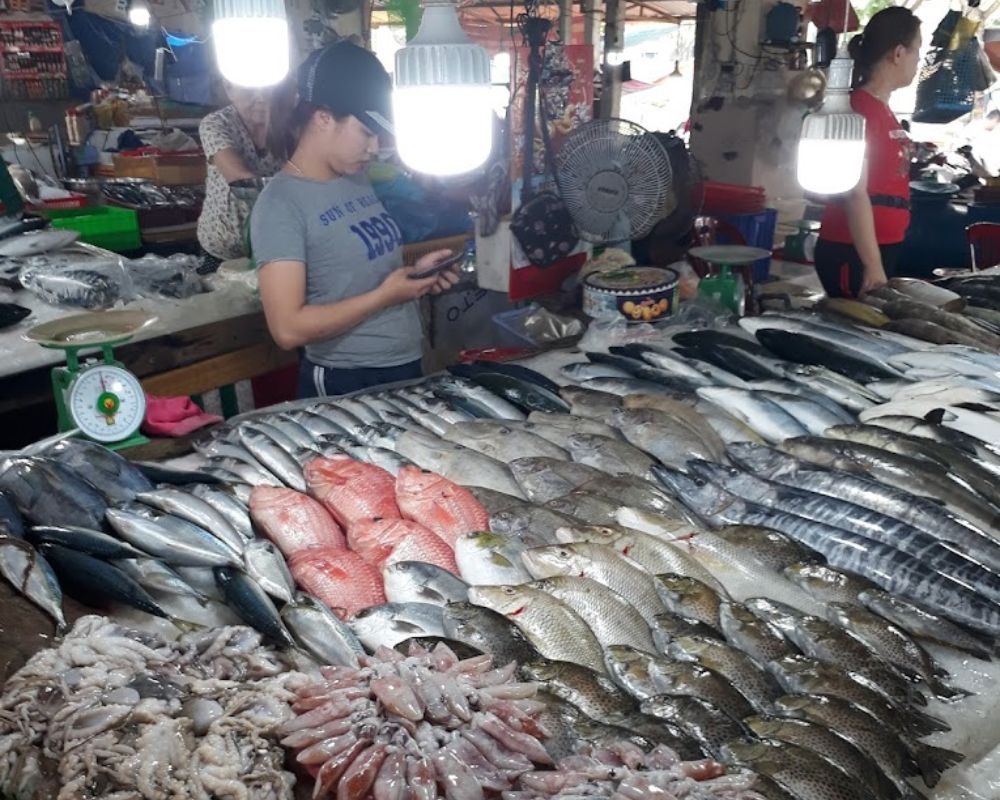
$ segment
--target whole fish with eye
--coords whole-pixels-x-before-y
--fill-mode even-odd
[[[565,386],[560,389],[560,395],[570,406],[570,414],[580,417],[601,420],[610,411],[621,406],[622,398],[617,394],[595,388]],[[593,382],[587,380],[588,385]]]
[[[876,796],[865,785],[856,783],[846,774],[828,760],[810,750],[782,741],[764,739],[752,742],[731,742],[720,748],[720,756],[725,763],[742,765],[764,774],[796,796],[813,800],[876,800]]]
[[[490,532],[473,532],[459,537],[455,549],[455,559],[462,579],[467,583],[474,586],[501,585],[511,585],[528,582],[532,577],[522,564],[521,557],[527,548],[525,544],[515,536],[501,535]]]
[[[784,718],[762,715],[747,718],[744,722],[761,739],[777,740],[801,747],[820,755],[838,767],[844,774],[859,778],[865,786],[878,797],[900,799],[902,795],[899,789],[887,778],[873,759],[846,739],[828,728],[802,719]]]
[[[53,460],[34,457],[17,457],[0,463],[0,487],[12,500],[22,515],[33,524],[60,526],[78,526],[93,529],[101,529],[107,504],[103,496],[89,484],[80,478],[75,471]]]
[[[728,387],[708,387],[697,390],[698,396],[712,403],[743,422],[769,442],[778,443],[788,439],[806,435],[806,428],[792,415],[778,404],[758,393],[747,390]]]
[[[714,535],[724,540],[737,549],[770,569],[780,571],[793,564],[801,564],[814,563],[822,558],[819,554],[799,544],[791,538],[770,529],[752,526],[732,525],[713,530]]]
[[[727,642],[744,652],[760,666],[765,667],[772,661],[793,653],[794,649],[781,633],[771,624],[758,618],[742,604],[725,602],[721,604],[719,611],[720,628]]]
[[[539,658],[539,654],[523,633],[505,616],[489,609],[466,602],[449,602],[443,609],[442,618],[444,630],[446,636],[466,643],[492,656],[495,664],[507,664],[514,661],[520,664],[526,664]]]
[[[173,595],[192,597],[202,606],[206,605],[210,597],[192,585],[174,569],[156,559],[143,557],[132,559],[120,559],[114,564],[146,590]]]
[[[620,503],[616,500],[592,491],[575,490],[565,495],[546,502],[545,507],[593,525],[611,525],[616,524]]]
[[[512,422],[509,426],[496,421],[483,420],[449,425],[441,435],[444,439],[469,448],[506,463],[518,458],[535,456],[567,460],[568,455],[564,449]]]
[[[466,601],[468,597],[468,584],[450,572],[436,565],[415,561],[401,561],[386,564],[381,568],[388,602],[417,602],[430,603],[443,606],[450,602]]]
[[[503,614],[520,627],[531,642],[545,658],[576,663],[599,672],[605,671],[601,645],[583,619],[569,607],[550,595],[529,585],[509,586],[471,586],[469,592],[470,601]]]
[[[571,703],[592,719],[603,721],[613,721],[623,715],[636,710],[635,700],[605,675],[574,663],[545,660],[530,662],[522,665],[522,673],[526,679],[542,683],[545,689],[566,702]]]
[[[613,475],[622,474],[630,474],[643,478],[649,476],[653,460],[639,449],[622,441],[597,435],[577,433],[570,436],[565,443],[573,461],[590,466]]]
[[[888,726],[899,733],[918,737],[949,730],[948,724],[942,720],[911,708],[900,709],[881,694],[859,673],[848,671],[801,654],[790,654],[767,663],[767,670],[788,693],[814,693],[838,697],[865,711],[875,718],[885,720]]]
[[[906,675],[923,681],[936,696],[945,699],[968,696],[968,692],[947,686],[940,680],[949,674],[935,663],[929,653],[901,629],[866,609],[852,604],[832,603],[828,605],[827,618],[866,644],[869,648]]]
[[[508,465],[516,481],[528,499],[534,503],[544,504],[551,500],[561,497],[591,481],[599,481],[606,477],[605,473],[591,466],[549,457],[519,457],[510,461]]]
[[[683,518],[687,516],[687,512],[672,500],[666,493],[649,481],[637,476],[627,475],[610,476],[606,474],[601,474],[577,488],[586,491],[593,491],[615,499],[624,506],[673,518]]]
[[[603,647],[618,644],[624,644],[649,653],[656,652],[648,627],[638,612],[622,596],[591,579],[579,577],[559,576],[533,582],[528,586],[543,592],[568,606],[582,618]]]
[[[624,438],[618,429],[595,417],[579,416],[572,414],[559,414],[535,411],[529,415],[528,424],[524,427],[534,433],[547,439],[558,446],[564,449],[566,437],[574,433],[590,433],[620,439]]]
[[[442,607],[424,603],[388,603],[362,609],[348,623],[360,642],[372,652],[381,647],[392,648],[402,640],[415,636],[445,636]]]
[[[825,620],[808,615],[803,615],[772,601],[761,598],[754,598],[745,603],[751,612],[775,626],[783,635],[806,655],[861,675],[882,694],[901,707],[914,703],[926,706],[926,699],[908,683],[902,675],[860,639],[855,638]]]
[[[756,331],[757,338],[769,351],[788,361],[826,367],[862,384],[885,378],[899,378],[902,373],[869,355],[842,345],[836,338],[826,339],[819,336],[781,330],[764,328]]]
[[[99,444],[81,439],[67,438],[58,442],[44,452],[46,457],[50,457],[70,468],[104,495],[109,502],[126,502],[132,500],[138,493],[150,491],[154,488],[150,481],[136,466],[120,455]]]
[[[795,563],[784,568],[783,573],[787,578],[798,585],[819,601],[826,603],[836,603],[860,605],[859,595],[865,591],[878,588],[865,578],[840,571],[826,565]]]
[[[723,677],[750,702],[758,713],[768,713],[772,708],[772,702],[784,692],[770,674],[758,667],[749,656],[736,648],[712,638],[696,636],[680,636],[673,639],[667,649],[668,655],[680,661],[691,661]]]
[[[741,722],[733,718],[710,702],[699,698],[687,696],[670,696],[658,695],[642,702],[640,708],[642,712],[672,723],[697,742],[706,754],[717,758],[721,753],[722,746],[729,742],[736,741],[750,736],[749,729]]]
[[[516,404],[486,388],[479,383],[455,377],[439,377],[427,382],[434,392],[461,406],[470,406],[479,412],[475,416],[501,419],[526,420],[526,412]],[[565,410],[562,406],[556,410]]]
[[[667,414],[651,409],[634,410],[620,409],[611,412],[607,418],[610,423],[620,429],[629,443],[664,463],[682,467],[687,459],[696,457],[715,461],[724,457],[724,445],[716,435],[707,442],[685,426],[679,425]]]
[[[699,580],[686,576],[667,573],[654,575],[654,585],[660,599],[669,611],[678,616],[704,623],[716,630],[720,630],[719,610],[723,599],[708,585]]]
[[[357,667],[361,657],[365,655],[363,648],[352,630],[323,604],[308,594],[297,593],[293,601],[284,606],[280,613],[283,622],[297,644],[305,650],[321,665],[337,665]]]
[[[165,513],[181,517],[213,534],[237,553],[242,553],[246,543],[245,539],[229,522],[227,518],[206,501],[189,493],[170,488],[138,493],[136,499]]]
[[[607,546],[580,542],[571,544],[533,548],[526,551],[522,557],[524,565],[535,579],[563,576],[581,576],[590,578],[608,587],[629,601],[650,625],[656,616],[666,610],[659,598],[652,576]]]
[[[166,518],[146,518],[130,511],[115,509],[107,509],[107,519],[113,529],[125,540],[143,552],[159,558],[172,565],[185,566],[243,566],[239,555],[218,539],[190,523],[168,528]]]
[[[535,547],[557,543],[556,531],[562,527],[586,524],[581,520],[550,508],[522,502],[521,505],[502,510],[490,516],[489,530],[498,534],[505,534],[520,539],[526,546]]]
[[[684,636],[699,636],[707,639],[720,637],[719,632],[701,622],[680,617],[668,612],[655,616],[651,629],[656,652],[662,655],[669,655],[669,646],[676,638]]]
[[[943,771],[963,760],[960,754],[886,734],[885,724],[838,697],[812,694],[785,695],[775,702],[781,715],[804,719],[827,726],[873,757],[883,771],[908,797],[910,793],[903,776],[921,774],[926,785],[933,788],[938,782]]]
[[[248,575],[270,596],[285,603],[291,603],[295,590],[295,584],[289,572],[284,558],[272,542],[265,540],[255,540],[246,547],[243,555]]]

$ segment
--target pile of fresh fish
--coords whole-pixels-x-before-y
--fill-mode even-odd
[[[498,669],[489,655],[461,659],[445,644],[439,643],[429,650],[414,642],[407,657],[387,648],[361,659],[359,667],[321,667],[322,681],[301,688],[293,708],[299,715],[282,726],[283,744],[296,751],[296,760],[315,777],[314,797],[361,798],[482,798],[499,794],[509,799],[577,796],[581,791],[592,797],[648,797],[650,792],[672,792],[676,797],[758,800],[763,796],[751,790],[759,778],[749,771],[727,776],[723,767],[714,761],[686,762],[664,744],[648,752],[625,737],[609,736],[575,755],[562,757],[556,765],[547,742],[563,735],[564,723],[553,703],[539,699],[536,684],[515,681],[516,660]]]
[[[284,769],[285,752],[278,743],[278,730],[288,720],[296,693],[310,680],[280,653],[263,645],[259,634],[246,627],[228,627],[200,634],[186,634],[174,642],[151,632],[127,629],[103,617],[82,617],[56,647],[41,651],[7,681],[0,699],[0,795],[13,798],[55,797],[60,800],[237,797],[253,800],[292,800],[295,777]]]
[[[306,649],[318,662],[373,677],[366,652],[394,665],[391,648],[423,658],[440,642],[463,657],[482,655],[542,689],[532,698],[549,758],[566,769],[510,789],[526,797],[604,795],[758,796],[772,800],[916,800],[967,754],[983,755],[962,713],[995,690],[990,664],[1000,627],[1000,403],[1000,356],[985,349],[928,343],[890,330],[854,325],[834,303],[823,313],[788,312],[744,319],[723,329],[668,331],[602,352],[557,351],[523,364],[471,363],[419,383],[267,410],[223,426],[198,447],[204,466],[184,475],[87,452],[81,443],[10,461],[0,485],[27,524],[5,509],[4,574],[40,605],[51,607],[52,568],[67,590],[94,560],[121,573],[125,562],[145,565],[148,594],[166,615],[184,622],[200,600],[224,603],[272,640]],[[746,771],[681,788],[659,745],[688,760],[706,757]],[[374,733],[352,777],[389,798],[396,784],[375,783],[384,765],[406,759]],[[626,759],[629,744],[654,757],[637,773]],[[344,734],[326,735],[325,746],[361,746]],[[440,787],[448,797],[466,797],[457,785]],[[451,744],[450,736],[435,735],[435,749]]]

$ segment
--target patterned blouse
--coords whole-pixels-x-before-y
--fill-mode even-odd
[[[268,152],[257,148],[247,127],[234,107],[230,105],[206,116],[198,127],[202,147],[209,162],[208,166],[205,198],[197,229],[198,240],[204,250],[211,255],[224,260],[246,256],[245,229],[250,211],[248,205],[235,197],[230,190],[226,180],[210,160],[219,152],[229,147],[238,153],[249,170],[260,177],[271,177],[281,169],[282,163]]]

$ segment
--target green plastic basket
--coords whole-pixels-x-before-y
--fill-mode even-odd
[[[79,231],[81,241],[116,252],[125,252],[141,248],[141,241],[138,217],[135,211],[111,206],[96,207],[72,210],[54,210],[47,213],[53,227]]]

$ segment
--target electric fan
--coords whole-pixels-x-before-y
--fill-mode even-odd
[[[626,241],[643,237],[661,220],[671,212],[676,202],[673,190],[673,173],[667,152],[655,135],[635,123],[620,119],[606,119],[584,123],[565,139],[558,152],[558,178],[561,194],[582,238],[593,243]]]

